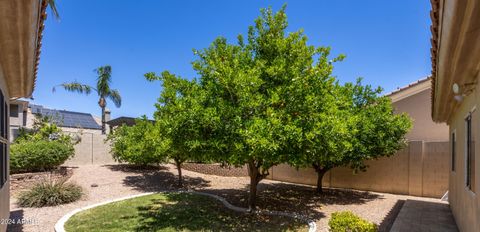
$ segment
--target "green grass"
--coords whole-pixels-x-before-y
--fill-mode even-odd
[[[307,231],[308,227],[305,223],[286,217],[279,217],[256,215],[252,215],[237,213],[226,208],[218,201],[209,197],[186,193],[167,193],[165,194],[155,194],[131,199],[119,202],[112,203],[81,212],[75,215],[66,222],[65,227],[67,232],[88,231]]]

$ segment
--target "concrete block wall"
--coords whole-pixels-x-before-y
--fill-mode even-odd
[[[75,156],[65,162],[65,165],[72,166],[80,165],[99,164],[110,164],[115,163],[110,153],[110,146],[109,142],[105,142],[106,136],[101,134],[93,133],[88,133],[84,132],[80,133],[70,132],[72,134],[81,138],[81,141],[75,145]]]
[[[344,188],[400,194],[430,197],[440,197],[448,190],[449,162],[449,142],[433,142],[411,141],[405,149],[401,150],[392,156],[366,162],[369,167],[366,172],[353,173],[351,169],[343,167],[333,169],[325,174],[323,180],[323,186],[330,187]],[[317,175],[312,168],[299,169],[299,170],[284,164],[273,167],[270,171],[269,179],[297,183],[312,185],[316,185]]]

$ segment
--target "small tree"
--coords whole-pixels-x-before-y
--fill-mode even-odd
[[[116,161],[129,163],[143,166],[162,163],[168,161],[164,151],[168,145],[163,141],[158,139],[156,129],[153,123],[144,116],[136,120],[135,125],[131,126],[123,125],[115,129],[107,136],[107,140],[111,141],[111,154]]]
[[[180,78],[165,71],[159,77],[153,73],[148,73],[144,75],[148,81],[160,80],[162,84],[162,90],[161,95],[156,106],[157,110],[154,114],[157,138],[169,146],[162,150],[164,156],[174,161],[178,172],[178,182],[179,186],[183,186],[183,179],[181,165],[188,160],[203,160],[208,159],[207,155],[209,154],[205,141],[208,137],[210,121],[215,120],[206,108],[204,108],[205,96],[197,82],[195,80],[191,81]]]
[[[296,128],[299,132],[293,142],[291,147],[298,150],[288,162],[297,167],[313,167],[317,173],[317,192],[322,192],[322,180],[325,173],[333,168],[341,166],[349,166],[355,171],[366,171],[365,161],[392,155],[405,145],[405,134],[410,130],[411,122],[406,114],[395,115],[390,100],[387,96],[380,96],[382,88],[372,89],[370,85],[363,86],[359,78],[356,84],[348,83],[343,86],[336,84],[331,86],[331,90],[328,94],[317,95],[313,98],[307,93],[297,99],[302,99],[297,104],[303,109],[291,127]],[[315,104],[322,101],[317,98],[325,98],[329,100],[322,103],[323,107],[318,108]],[[306,88],[304,93],[309,91]]]

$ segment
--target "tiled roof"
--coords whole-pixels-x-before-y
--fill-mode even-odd
[[[44,21],[46,20],[47,16],[46,12],[47,4],[48,6],[47,0],[42,0],[41,4],[40,15],[40,19],[38,25],[38,29],[36,49],[36,54],[34,72],[34,76],[33,81],[34,81],[33,85],[32,92],[34,91],[37,77],[39,64],[40,60],[41,49],[43,34],[44,26],[45,28]]]
[[[122,116],[111,120],[107,122],[106,123],[111,126],[120,126],[124,124],[128,126],[130,126],[135,125],[136,121],[137,118],[129,117]],[[153,123],[155,121],[153,120],[148,120]]]
[[[45,108],[40,105],[35,105],[31,104],[30,106],[32,114],[39,114],[43,116],[47,116],[52,117],[52,120],[56,122],[59,126],[64,127],[78,128],[89,129],[101,129],[101,126],[97,124],[97,123],[91,114],[87,113],[76,112],[63,110],[58,110]]]
[[[422,79],[421,79],[407,85],[403,87],[400,87],[393,91],[389,93],[385,94],[385,96],[390,96],[397,93],[409,88],[425,82],[430,80],[431,77],[427,77]]]
[[[431,101],[432,115],[434,111],[433,109],[434,105],[435,89],[436,74],[437,66],[436,68],[437,62],[438,43],[439,31],[439,12],[440,4],[439,0],[431,0],[431,2],[432,8],[430,12],[430,16],[432,23],[430,27],[430,29],[432,36],[430,40],[431,44],[431,63],[432,67],[431,76],[431,82],[432,87],[431,92]]]

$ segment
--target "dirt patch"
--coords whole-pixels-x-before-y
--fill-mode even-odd
[[[14,174],[10,175],[10,192],[12,196],[16,196],[19,193],[32,187],[34,184],[46,179],[58,180],[62,178],[69,179],[73,174],[72,168],[60,167],[60,168],[53,170],[45,172],[24,173],[18,174]]]
[[[243,177],[248,176],[248,170],[246,166],[240,167],[225,167],[220,164],[212,164],[190,163],[184,163],[182,166],[183,169],[200,173],[211,175],[223,176],[228,177]]]

